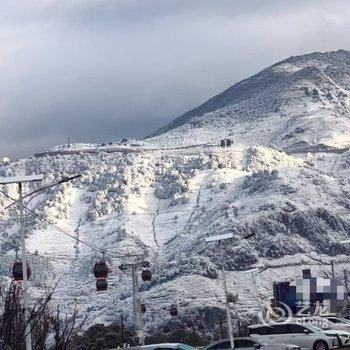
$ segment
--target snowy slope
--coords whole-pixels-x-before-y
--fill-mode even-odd
[[[347,263],[350,246],[339,245],[339,240],[347,238],[350,231],[350,152],[306,153],[311,148],[294,146],[319,143],[340,147],[347,146],[349,75],[349,53],[345,51],[323,54],[313,54],[288,59],[269,68],[253,77],[234,86],[205,105],[153,138],[125,145],[115,144],[107,145],[83,144],[57,146],[53,150],[0,167],[0,176],[13,176],[23,174],[45,174],[44,184],[51,183],[70,175],[81,174],[81,178],[46,191],[27,202],[27,245],[33,272],[30,288],[34,296],[57,283],[54,300],[67,310],[77,304],[83,316],[88,313],[88,323],[117,321],[122,312],[132,324],[131,276],[118,270],[124,254],[147,254],[154,272],[152,283],[141,285],[141,297],[147,308],[144,321],[146,329],[151,332],[168,322],[174,327],[180,327],[179,320],[191,317],[205,321],[207,328],[213,331],[224,308],[216,244],[205,245],[205,236],[233,232],[235,238],[226,244],[226,265],[229,288],[241,298],[234,309],[239,317],[251,317],[259,310],[261,302],[270,299],[272,282],[287,276],[299,275],[303,267],[311,266],[314,274],[328,274],[330,259],[336,260],[336,272],[340,275]],[[17,195],[15,186],[0,186],[0,217],[1,281],[8,282],[18,240],[18,211],[4,209]],[[102,258],[103,250],[111,268],[109,291],[96,293],[92,269],[94,262]],[[230,136],[236,145],[226,149],[202,143],[217,143],[224,136]],[[168,311],[172,302],[179,305],[180,317],[171,320]],[[293,148],[299,154],[289,155],[275,148]],[[257,266],[264,271],[254,277],[248,271]],[[256,234],[250,241],[241,239],[250,231]],[[178,148],[195,142],[197,147]],[[35,188],[25,186],[26,193]]]
[[[181,320],[195,312],[214,328],[215,319],[223,310],[222,290],[219,281],[218,256],[215,244],[208,247],[204,242],[205,235],[233,232],[236,238],[227,245],[226,269],[230,271],[229,284],[231,290],[240,294],[240,300],[236,308],[240,316],[254,315],[260,307],[259,301],[271,298],[271,282],[281,276],[299,274],[302,267],[310,265],[327,271],[330,257],[337,253],[339,262],[346,262],[350,248],[339,245],[338,241],[347,237],[349,230],[350,188],[346,177],[349,173],[350,155],[320,155],[297,158],[261,146],[248,148],[206,149],[197,154],[158,151],[134,154],[106,153],[54,156],[22,160],[1,169],[2,176],[26,173],[45,173],[45,183],[57,180],[64,176],[81,173],[82,178],[48,191],[32,200],[27,206],[37,214],[28,213],[27,243],[34,275],[30,288],[42,291],[59,280],[54,300],[68,308],[77,303],[83,315],[88,312],[90,322],[111,322],[119,318],[122,311],[132,323],[130,275],[119,271],[118,266],[122,261],[117,255],[131,253],[147,253],[154,275],[151,285],[142,285],[141,297],[148,309],[145,318],[146,328],[151,331],[168,321],[176,328],[179,320],[171,320],[167,310],[174,301],[179,305]],[[112,269],[109,292],[95,293],[94,279],[91,270],[94,262],[102,257],[103,249]],[[15,211],[5,211],[1,218],[1,239],[16,243],[18,226]],[[2,242],[1,247],[3,254],[1,273],[7,277],[14,257],[13,247]],[[255,267],[268,268],[259,278],[259,300],[250,275],[244,272]],[[250,241],[242,241],[247,232],[247,224],[255,235]],[[12,185],[0,189],[13,197],[17,196]],[[62,233],[57,227],[84,242],[87,246]],[[1,206],[6,206],[10,201],[1,195]],[[208,309],[217,310],[209,314]],[[56,228],[47,223],[55,223]]]
[[[217,142],[224,137],[228,137],[238,144],[252,145],[257,143],[278,148],[288,149],[298,146],[318,145],[323,144],[340,148],[349,146],[350,112],[350,51],[339,50],[335,52],[315,53],[290,58],[275,64],[255,75],[236,84],[194,109],[176,119],[168,125],[158,130],[150,140],[164,146],[170,142],[185,145],[193,143]]]

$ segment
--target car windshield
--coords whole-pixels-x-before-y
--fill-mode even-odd
[[[327,317],[328,320],[334,323],[337,323],[350,324],[350,320],[348,320],[342,317]]]
[[[214,344],[207,347],[205,348],[208,350],[212,350],[227,349],[231,349],[231,346],[230,341],[229,341],[225,340],[227,341],[222,341]]]
[[[180,348],[184,350],[196,350],[196,349],[190,346],[185,344],[181,344]]]

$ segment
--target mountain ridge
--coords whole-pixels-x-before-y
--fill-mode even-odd
[[[231,129],[249,116],[252,110],[258,111],[264,103],[266,108],[256,114],[255,118],[260,119],[274,113],[277,120],[280,113],[273,104],[287,105],[290,99],[307,104],[312,109],[318,108],[317,112],[321,114],[327,109],[329,113],[338,113],[338,99],[348,97],[350,88],[350,52],[345,50],[340,50],[323,53],[319,52],[297,56],[293,56],[272,65],[254,75],[235,84],[195,108],[190,110],[163,127],[155,131],[149,138],[161,139],[163,134],[170,134],[179,129],[179,134],[188,128],[193,132],[196,124],[209,128],[215,127],[215,118],[206,121],[206,116],[212,115],[217,117],[220,111],[230,110],[226,115],[226,123]],[[309,85],[320,85],[312,87],[311,92],[315,93],[314,101],[310,101],[308,91],[304,90],[306,96],[299,96],[293,90],[297,78],[300,84],[305,84],[305,88]],[[317,96],[321,98],[323,88],[328,90],[325,94],[331,102],[335,104],[330,108],[325,101],[316,101]],[[277,99],[274,93],[282,87],[286,93],[290,89],[290,96],[281,96]],[[320,75],[324,76],[325,80],[324,84],[334,83],[333,87],[324,87]],[[222,137],[230,136],[228,132],[222,131]],[[346,99],[347,112],[349,114],[349,99]],[[243,105],[247,105],[239,111],[235,111],[235,105],[238,109]],[[273,145],[273,143],[265,141],[266,146]],[[350,127],[346,119],[347,129]],[[270,89],[270,96],[266,93]],[[340,115],[345,111],[340,110]],[[262,97],[265,101],[259,101]],[[204,137],[202,141],[208,141]],[[235,137],[234,131],[230,130]],[[338,90],[342,90],[341,94]]]

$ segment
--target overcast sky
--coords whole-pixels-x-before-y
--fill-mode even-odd
[[[67,138],[77,142],[103,142],[117,140],[122,137],[142,137],[233,84],[278,61],[293,55],[317,51],[335,50],[339,48],[350,49],[350,11],[349,0],[155,0],[66,0],[5,0],[1,2],[0,19],[0,156],[22,156],[66,142]]]

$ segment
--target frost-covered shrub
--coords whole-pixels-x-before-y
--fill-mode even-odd
[[[194,275],[199,275],[213,279],[218,279],[218,274],[216,265],[208,257],[200,256],[195,256],[187,259],[180,259],[175,261],[169,262],[166,261],[161,264],[154,264],[153,275],[151,284],[142,286],[144,289],[148,289],[154,285],[167,282],[172,280],[181,276]]]
[[[286,212],[290,213],[294,212],[297,208],[296,207],[292,202],[288,201],[286,201],[282,209]]]
[[[188,183],[179,172],[173,171],[165,177],[159,186],[155,189],[154,193],[157,198],[162,199],[171,199],[175,200],[175,196],[184,194],[189,191]]]
[[[44,173],[44,184],[54,183],[65,177],[80,174],[81,178],[46,191],[44,201],[41,196],[34,209],[37,213],[36,217],[28,219],[34,228],[44,228],[47,224],[45,220],[56,222],[61,219],[69,219],[72,206],[76,200],[87,206],[86,216],[79,219],[94,220],[105,215],[109,215],[116,212],[121,213],[124,209],[131,195],[140,196],[143,188],[148,186],[154,182],[154,166],[152,157],[140,155],[118,153],[110,155],[104,152],[93,154],[78,154],[50,156],[37,158],[33,157],[25,160],[12,163],[10,167],[0,169],[5,172],[4,176],[14,176],[20,174]],[[25,192],[34,189],[25,187]]]
[[[47,190],[45,191],[46,197],[43,201],[42,199],[38,201],[33,209],[28,213],[27,211],[27,219],[26,217],[28,232],[30,232],[35,229],[41,229],[47,226],[48,222],[53,223],[57,223],[58,220],[70,218],[71,210],[75,200],[74,193],[74,188],[72,183],[64,183],[60,185]]]
[[[263,245],[262,243],[262,248],[258,250],[260,256],[272,259],[276,259],[281,258],[288,255],[292,255],[303,252],[304,248],[301,244],[297,244],[293,239],[288,238],[288,236],[281,234],[279,234],[272,239],[264,240]]]
[[[269,170],[280,167],[294,167],[302,165],[302,161],[299,160],[281,151],[275,150],[261,146],[251,146],[246,151],[244,169],[248,171],[258,172],[262,170]]]
[[[350,151],[348,151],[343,154],[342,155],[340,159],[340,168],[345,169],[349,169],[350,167]]]
[[[198,174],[200,170],[208,169],[210,158],[206,155],[200,154],[193,156],[179,156],[170,160],[169,157],[163,157],[162,160],[163,168],[161,173],[162,175],[158,184],[154,192],[155,196],[160,199],[170,199],[173,204],[188,203],[188,196],[186,194],[189,190],[189,183],[190,179]]]
[[[171,205],[186,204],[188,203],[190,199],[188,193],[182,194],[175,193],[174,198],[171,203]]]
[[[217,183],[216,180],[212,179],[210,182],[209,180],[206,186],[207,189],[211,189],[215,187]]]
[[[274,169],[271,172],[267,170],[261,171],[254,173],[250,176],[246,176],[243,181],[242,186],[243,189],[249,189],[249,192],[252,193],[258,191],[263,191],[270,187],[270,183],[278,178],[278,171]]]
[[[256,252],[248,245],[240,245],[236,247],[227,247],[225,252],[226,262],[226,267],[230,270],[243,270],[254,264],[258,262],[258,256]]]
[[[219,187],[220,187],[221,190],[225,190],[227,188],[227,184],[225,183],[221,183]]]
[[[91,169],[85,174],[84,183],[88,190],[93,193],[84,197],[85,203],[91,203],[87,215],[87,220],[94,220],[105,215],[110,215],[116,212],[121,214],[125,209],[131,195],[141,196],[142,192],[142,188],[149,186],[154,182],[154,170],[153,165],[149,159],[144,159],[140,157],[127,155],[105,160],[98,169]]]

